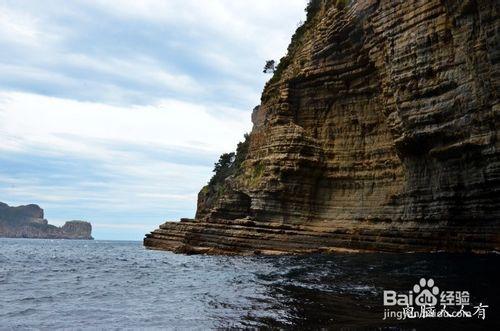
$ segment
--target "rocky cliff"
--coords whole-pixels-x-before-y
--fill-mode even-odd
[[[285,56],[263,91],[260,105],[252,113],[253,129],[246,143],[248,148],[235,156],[243,160],[238,164],[228,164],[228,175],[202,189],[199,195],[196,219],[167,223],[146,236],[144,243],[146,247],[184,252],[229,253],[266,253],[334,251],[339,249],[397,251],[487,251],[500,249],[500,146],[498,125],[500,114],[498,99],[500,50],[498,44],[499,2],[487,0],[415,0],[403,1],[381,0],[336,1],[316,0],[308,5],[308,19],[296,32]]]
[[[61,227],[50,225],[44,217],[44,211],[37,205],[32,204],[24,206],[12,207],[0,202],[0,237],[21,238],[39,238],[62,239],[93,239],[91,235],[92,228],[90,222],[78,221],[71,221],[67,222]]]

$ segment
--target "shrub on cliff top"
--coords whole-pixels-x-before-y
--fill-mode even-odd
[[[305,9],[306,13],[306,20],[309,21],[310,21],[321,7],[321,1],[323,0],[310,0],[307,5]]]
[[[274,73],[275,71],[275,61],[273,60],[266,60],[266,63],[263,70],[264,73]]]
[[[222,154],[219,159],[217,163],[214,164],[213,175],[209,182],[209,186],[216,186],[223,183],[226,178],[237,173],[246,157],[248,152],[249,142],[249,135],[247,132],[244,136],[244,141],[238,143],[237,147],[236,152],[226,153]]]
[[[214,171],[213,169],[214,174],[209,183],[209,185],[215,185],[218,183],[222,183],[232,172],[232,166],[234,162],[235,156],[235,152],[225,153],[221,155],[217,163],[214,164]]]

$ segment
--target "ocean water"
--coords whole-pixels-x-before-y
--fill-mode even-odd
[[[295,329],[367,329],[380,327],[388,330],[409,329],[499,329],[499,307],[500,255],[408,254],[354,254],[266,257],[188,256],[144,249],[141,242],[0,239],[0,329],[173,329],[270,328]],[[383,319],[384,313],[382,294],[384,290],[408,291],[422,278],[432,278],[440,289],[467,290],[470,294],[470,305],[488,304],[485,320],[479,318],[417,319],[401,321]]]

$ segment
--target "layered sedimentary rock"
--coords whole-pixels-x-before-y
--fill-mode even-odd
[[[199,195],[196,219],[168,222],[145,237],[146,247],[184,252],[230,253],[268,253],[334,251],[338,249],[400,251],[488,251],[500,249],[500,147],[498,126],[500,114],[498,99],[500,51],[498,45],[499,1],[479,0],[474,1],[430,0],[419,1],[361,0],[351,2],[318,0],[310,2],[307,22],[296,31],[288,50],[263,92],[261,102],[252,115],[253,126],[243,160],[222,183],[203,188]]]
[[[80,221],[68,221],[61,227],[50,225],[44,217],[44,210],[37,205],[32,204],[24,206],[12,207],[0,202],[0,237],[19,238],[34,238],[65,239],[93,239],[91,235],[92,228],[90,222]]]

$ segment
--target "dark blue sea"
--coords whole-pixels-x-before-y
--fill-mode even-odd
[[[389,254],[385,253],[266,257],[188,256],[144,249],[141,242],[0,239],[0,330],[47,329],[165,329],[196,330],[238,328],[269,329],[369,329],[408,330],[499,329],[499,308],[500,256],[495,254],[488,255],[418,254]],[[470,310],[479,303],[490,306],[485,309],[485,318],[424,318],[402,320],[384,319],[383,290],[410,291],[420,278],[431,278],[440,289],[466,290],[470,295]]]

